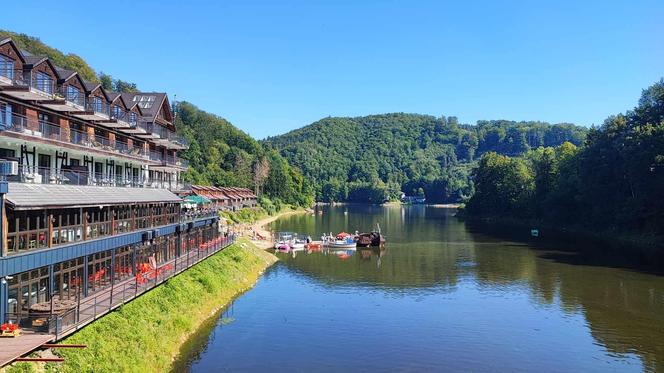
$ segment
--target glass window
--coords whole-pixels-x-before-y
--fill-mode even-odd
[[[117,119],[121,119],[122,110],[121,109],[118,105],[113,105],[111,111],[112,109],[111,115],[112,113],[112,118]]]
[[[66,100],[71,102],[78,103],[82,102],[82,98],[81,91],[77,88],[73,86],[69,85],[67,86],[66,87]]]
[[[8,57],[1,55],[0,56],[0,76],[2,76],[6,77],[10,79],[13,79],[14,75],[14,61]]]
[[[44,92],[51,94],[53,93],[53,80],[49,75],[42,72],[37,72],[36,77],[36,88],[41,91]]]
[[[11,105],[5,104],[7,103],[0,102],[0,124],[3,128],[7,128],[11,126],[12,120],[12,109]]]
[[[103,112],[103,103],[101,98],[96,96],[93,96],[92,99],[92,110],[96,112]]]

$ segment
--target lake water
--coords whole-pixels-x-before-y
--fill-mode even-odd
[[[258,284],[207,325],[183,348],[182,360],[176,369],[197,372],[226,371],[462,371],[466,372],[521,371],[555,372],[664,371],[664,276],[637,269],[630,261],[604,255],[599,262],[579,244],[518,241],[487,234],[484,229],[455,219],[452,209],[420,206],[343,206],[325,208],[323,216],[293,215],[272,223],[275,230],[304,232],[316,237],[325,232],[369,230],[379,222],[388,239],[385,250],[359,250],[348,257],[321,253],[278,254],[282,261],[266,272]]]

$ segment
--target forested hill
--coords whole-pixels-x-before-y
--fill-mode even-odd
[[[286,160],[275,151],[266,149],[254,139],[221,117],[206,112],[187,102],[182,102],[175,105],[176,117],[174,122],[179,132],[187,138],[191,147],[179,154],[190,161],[190,168],[185,176],[186,180],[199,184],[208,185],[245,187],[259,190],[262,195],[271,199],[262,199],[262,205],[269,210],[278,209],[281,203],[306,206],[313,204],[313,188],[297,169],[290,166]],[[112,91],[129,92],[138,90],[136,84],[118,79],[113,79],[110,75],[95,71],[83,58],[73,54],[66,54],[45,44],[39,38],[0,29],[0,40],[9,37],[22,49],[32,54],[47,56],[58,66],[77,71],[87,80],[100,82],[104,88]]]
[[[264,148],[260,143],[222,118],[206,112],[187,102],[180,102],[177,106],[175,124],[179,132],[185,136],[190,143],[189,149],[180,153],[182,157],[190,161],[190,168],[185,178],[193,183],[204,185],[237,186],[255,189],[269,197],[277,204],[282,202],[295,205],[308,206],[313,203],[313,189],[309,182],[276,151]]]
[[[566,123],[553,125],[545,122],[481,121],[474,125],[460,124],[456,117],[438,117],[415,114],[395,113],[352,118],[330,117],[282,135],[264,140],[265,145],[276,149],[294,165],[301,169],[317,188],[315,197],[322,201],[359,201],[380,202],[384,200],[398,198],[402,191],[408,194],[424,194],[429,202],[457,202],[473,193],[470,171],[477,158],[483,154],[492,151],[507,155],[521,155],[529,150],[544,146],[556,146],[568,141],[580,146],[586,135],[587,129]]]
[[[636,238],[650,248],[664,246],[664,154],[664,78],[643,91],[637,106],[632,110],[608,117],[601,126],[591,129],[583,146],[578,148],[570,144],[554,147],[537,149],[521,157],[510,157],[493,153],[484,154],[474,175],[476,192],[467,204],[466,213],[473,216],[512,218],[537,224],[544,223],[549,226],[574,228],[613,238],[619,237]]]

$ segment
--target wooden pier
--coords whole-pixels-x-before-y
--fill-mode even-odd
[[[39,348],[45,344],[55,340],[55,336],[48,334],[24,333],[20,337],[10,338],[4,338],[0,339],[0,367],[10,363],[15,360]]]

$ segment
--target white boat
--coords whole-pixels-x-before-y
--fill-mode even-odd
[[[296,239],[291,241],[290,246],[292,250],[303,250],[305,249],[306,241],[300,239]]]
[[[277,233],[277,238],[275,242],[274,248],[280,250],[290,250],[292,247],[292,243],[294,235],[293,233],[289,232],[281,232]]]
[[[348,242],[347,240],[334,240],[336,241],[331,241],[327,242],[324,246],[331,249],[352,249],[356,248],[356,243],[353,241]]]

